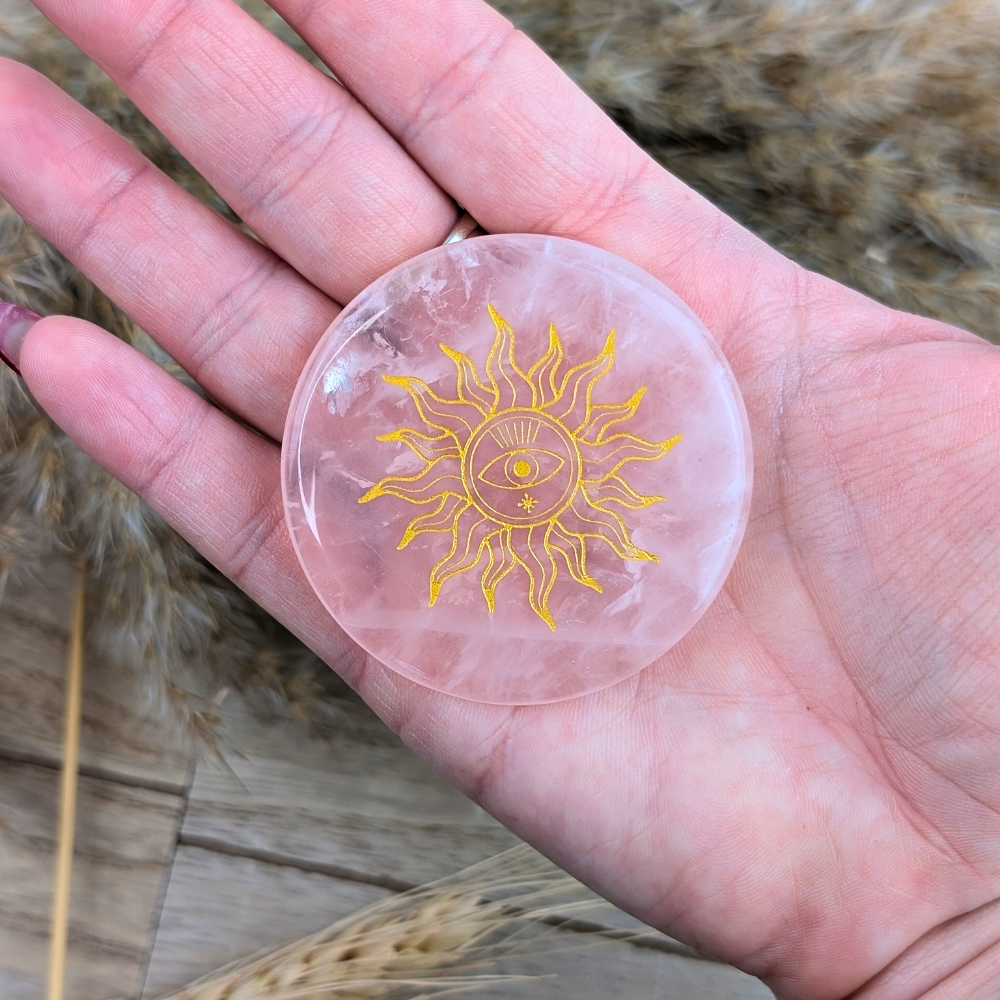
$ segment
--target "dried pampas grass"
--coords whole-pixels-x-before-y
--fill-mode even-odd
[[[453,876],[368,907],[314,935],[218,971],[160,1000],[375,1000],[409,1000],[474,989],[524,978],[492,972],[498,960],[589,947],[606,940],[639,937],[638,932],[556,931],[586,917],[592,922],[611,907],[530,849],[522,845]]]
[[[1000,5],[993,0],[570,0],[542,4],[535,0],[499,0],[498,6],[537,39],[592,96],[667,167],[777,248],[804,264],[895,307],[948,321],[1000,342],[1000,121]]]
[[[499,8],[533,36],[632,134],[669,168],[795,259],[894,305],[954,322],[998,340],[1000,147],[1000,5],[991,0],[520,0],[496,0]],[[90,564],[91,641],[103,652],[133,665],[153,701],[170,704],[187,727],[213,737],[212,693],[225,686],[256,694],[256,704],[326,714],[345,692],[329,670],[199,556],[146,507],[83,456],[33,405],[19,381],[0,372],[0,588],[11,570],[31,568],[54,546],[80,549]],[[212,189],[103,74],[41,18],[27,0],[0,0],[0,53],[32,64],[122,133],[171,177],[231,219],[233,214]],[[0,202],[0,297],[46,313],[72,313],[99,323],[183,377],[169,359],[89,281]],[[313,55],[262,0],[242,0],[247,10],[308,57]]]

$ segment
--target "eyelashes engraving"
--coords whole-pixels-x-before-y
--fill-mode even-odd
[[[535,447],[518,447],[507,450],[493,459],[477,473],[477,478],[488,485],[509,490],[519,490],[535,487],[549,480],[561,470],[565,463],[564,458],[546,449]]]

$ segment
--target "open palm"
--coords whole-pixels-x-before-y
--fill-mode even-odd
[[[343,82],[344,88],[285,48],[228,0],[35,0],[41,10],[113,76],[217,189],[262,242],[234,228],[165,178],[129,145],[42,78],[13,62],[0,65],[0,192],[160,342],[249,431],[106,333],[78,320],[51,317],[32,328],[20,355],[25,379],[42,405],[78,442],[343,674],[415,749],[508,826],[613,901],[666,931],[764,978],[784,998],[995,996],[1000,986],[1000,770],[993,765],[1000,724],[1000,485],[994,472],[1000,436],[1000,351],[966,332],[888,310],[793,265],[757,241],[649,160],[524,37],[478,0],[272,0]],[[303,578],[283,523],[277,446],[294,383],[311,349],[342,303],[391,266],[439,243],[456,220],[456,198],[491,232],[544,232],[589,242],[632,260],[671,286],[697,311],[729,357],[745,398],[754,436],[756,483],[748,534],[729,582],[707,615],[670,654],[631,680],[582,700],[513,709],[461,702],[412,685],[364,656],[332,623]]]

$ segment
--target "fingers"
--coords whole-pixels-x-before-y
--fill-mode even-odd
[[[547,232],[594,243],[632,260],[673,286],[719,333],[753,310],[750,281],[763,279],[773,288],[788,280],[793,267],[652,161],[540,50],[481,0],[270,0],[345,83],[432,176],[491,231]],[[764,286],[756,295],[777,295]]]
[[[345,302],[388,268],[440,242],[457,217],[454,205],[345,89],[299,57],[229,0],[35,0],[40,11],[100,64],[205,176],[246,223],[283,258],[336,301]]]
[[[258,242],[228,223],[158,171],[121,137],[44,78],[19,63],[0,61],[0,128],[6,148],[0,160],[0,190],[29,223],[56,245],[145,329],[220,402],[271,437],[279,437],[295,379],[317,339],[336,313],[336,305]]]
[[[339,632],[303,577],[285,527],[279,477],[278,447],[237,424],[129,346],[89,323],[64,317],[50,317],[31,327],[19,355],[24,378],[41,405],[91,456],[147,502],[222,571],[304,639],[356,684],[363,655]]]

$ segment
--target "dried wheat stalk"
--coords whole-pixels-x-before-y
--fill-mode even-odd
[[[500,958],[594,946],[598,942],[634,936],[631,932],[560,932],[551,926],[597,918],[610,906],[524,845],[440,881],[410,891],[368,907],[311,936],[220,970],[161,1000],[391,1000],[413,1000],[525,978],[489,972]]]

